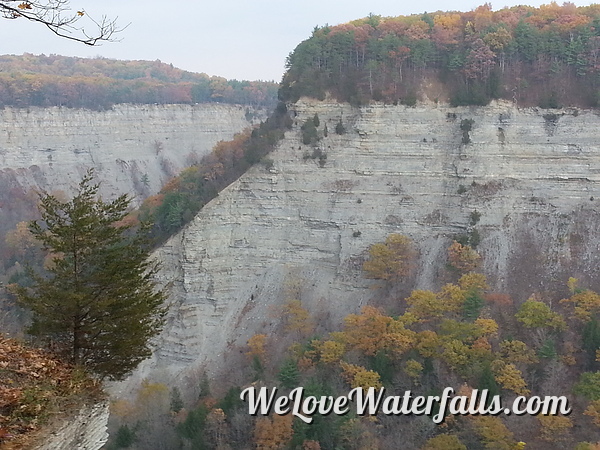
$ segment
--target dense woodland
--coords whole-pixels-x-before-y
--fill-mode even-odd
[[[240,104],[271,108],[275,105],[278,85],[274,82],[229,80],[219,77],[185,71],[159,61],[121,61],[103,58],[88,59],[53,55],[47,56],[26,54],[22,56],[0,55],[0,106],[26,107],[31,106],[61,106],[102,110],[120,103],[151,104],[187,104],[213,102]]]
[[[413,290],[408,297],[393,296],[394,288],[408,281],[418,254],[409,238],[393,233],[385,241],[371,246],[363,265],[363,276],[372,279],[380,298],[377,306],[366,306],[358,313],[347,316],[342,323],[329,327],[302,305],[303,287],[310,282],[290,275],[282,292],[281,306],[271,313],[281,321],[277,333],[256,333],[239,352],[235,371],[211,383],[201,372],[187,377],[185,391],[158,383],[144,383],[133,402],[122,400],[114,405],[112,444],[109,448],[280,449],[418,449],[435,450],[598,449],[600,430],[600,295],[579,286],[576,279],[565,280],[563,292],[532,295],[524,301],[490,289],[483,274],[476,272],[482,259],[473,248],[455,241],[448,247],[444,285],[438,290]],[[458,395],[467,395],[474,389],[487,389],[491,395],[502,395],[503,406],[508,406],[519,395],[565,395],[572,409],[571,415],[501,416],[477,415],[447,416],[442,424],[435,424],[430,416],[400,416],[314,415],[311,425],[291,416],[250,417],[247,404],[239,400],[241,390],[248,386],[278,387],[283,395],[302,385],[306,396],[346,395],[351,388],[384,387],[397,396],[409,390],[415,395],[440,395],[445,387],[453,387]]]
[[[302,43],[290,54],[280,93],[280,99],[294,101],[303,95],[324,98],[327,91],[333,93],[338,99],[361,105],[373,100],[414,105],[417,100],[427,98],[432,101],[450,101],[453,105],[486,104],[493,98],[504,98],[525,106],[559,107],[564,105],[597,106],[599,101],[600,5],[577,7],[573,3],[550,4],[539,7],[519,6],[493,11],[489,3],[468,12],[440,12],[398,17],[382,17],[374,15],[342,25],[315,28],[311,37]]]

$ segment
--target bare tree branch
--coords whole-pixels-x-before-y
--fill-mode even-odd
[[[0,16],[9,19],[17,19],[22,18],[45,25],[55,34],[64,38],[80,42],[92,46],[102,41],[114,41],[114,35],[123,30],[117,28],[116,19],[108,19],[105,15],[98,21],[87,15],[83,9],[73,13],[70,4],[70,0],[0,0]],[[80,25],[80,21],[85,19],[93,25],[94,32],[89,34],[85,27]]]

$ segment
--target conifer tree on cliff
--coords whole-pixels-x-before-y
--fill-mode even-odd
[[[41,224],[36,221],[30,223],[30,231],[40,241],[52,257],[45,275],[33,274],[33,287],[16,289],[19,300],[33,311],[33,321],[29,332],[44,339],[75,364],[81,365],[103,378],[122,379],[151,354],[150,339],[161,331],[166,310],[162,305],[166,294],[157,288],[153,278],[158,269],[158,263],[149,261],[149,246],[146,238],[147,226],[142,226],[136,231],[122,221],[128,212],[130,197],[123,195],[110,202],[105,202],[98,197],[98,185],[92,183],[94,173],[89,170],[80,183],[76,194],[71,200],[64,202],[47,193],[40,195]]]

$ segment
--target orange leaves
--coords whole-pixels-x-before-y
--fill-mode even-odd
[[[293,435],[293,418],[291,414],[285,415],[274,415],[271,417],[262,417],[256,420],[254,431],[254,438],[257,450],[278,450],[284,448],[290,441]]]
[[[15,437],[35,429],[41,417],[46,416],[59,410],[69,403],[81,404],[83,397],[100,395],[100,387],[95,381],[79,371],[55,359],[41,350],[29,348],[13,340],[4,338],[0,334],[0,407],[3,411],[0,415],[0,430],[4,430],[5,434]]]
[[[32,8],[31,4],[27,2],[23,2],[18,5],[18,7],[19,9],[24,10],[31,10]]]
[[[468,245],[464,246],[456,241],[455,240],[448,250],[448,256],[449,264],[456,269],[462,272],[469,272],[475,269],[479,263],[481,258],[479,254]]]
[[[380,350],[388,350],[397,355],[403,354],[410,349],[415,340],[416,333],[405,328],[401,322],[391,317],[383,315],[378,309],[371,306],[365,306],[362,310],[360,315],[350,315],[345,318],[345,338],[348,345],[352,348],[358,349],[366,355],[370,356],[374,355]]]

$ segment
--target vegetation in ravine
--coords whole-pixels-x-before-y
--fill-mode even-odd
[[[600,429],[600,294],[581,287],[573,277],[567,281],[569,295],[559,303],[550,301],[555,295],[531,293],[519,300],[489,289],[484,275],[477,273],[480,257],[471,247],[453,242],[448,250],[447,282],[438,290],[414,290],[406,298],[387,298],[385,308],[368,305],[329,329],[301,303],[304,281],[290,282],[276,316],[281,322],[277,334],[258,333],[249,339],[245,349],[246,362],[236,369],[236,383],[226,377],[210,383],[219,393],[212,393],[202,372],[187,380],[188,389],[183,402],[175,401],[181,394],[159,383],[145,383],[140,389],[136,401],[121,400],[113,407],[113,436],[130,437],[126,442],[113,439],[111,448],[148,448],[149,443],[169,448],[245,448],[250,444],[261,449],[338,449],[397,448],[399,435],[405,449],[591,449],[596,448]],[[500,395],[507,406],[519,395],[565,395],[574,411],[569,416],[543,416],[449,416],[439,425],[426,416],[314,415],[311,425],[291,416],[252,417],[238,395],[244,387],[278,387],[284,395],[297,386],[305,387],[305,395],[345,395],[352,387],[384,387],[396,395],[410,390],[413,395],[439,395],[445,387],[453,387],[458,395],[467,395],[474,389],[487,389],[491,395]],[[382,296],[394,291],[387,288],[405,284],[410,274],[402,268],[416,262],[418,255],[408,237],[392,233],[384,242],[371,245],[363,265],[365,277],[387,283],[376,288]],[[149,410],[162,418],[156,423],[146,416]]]

